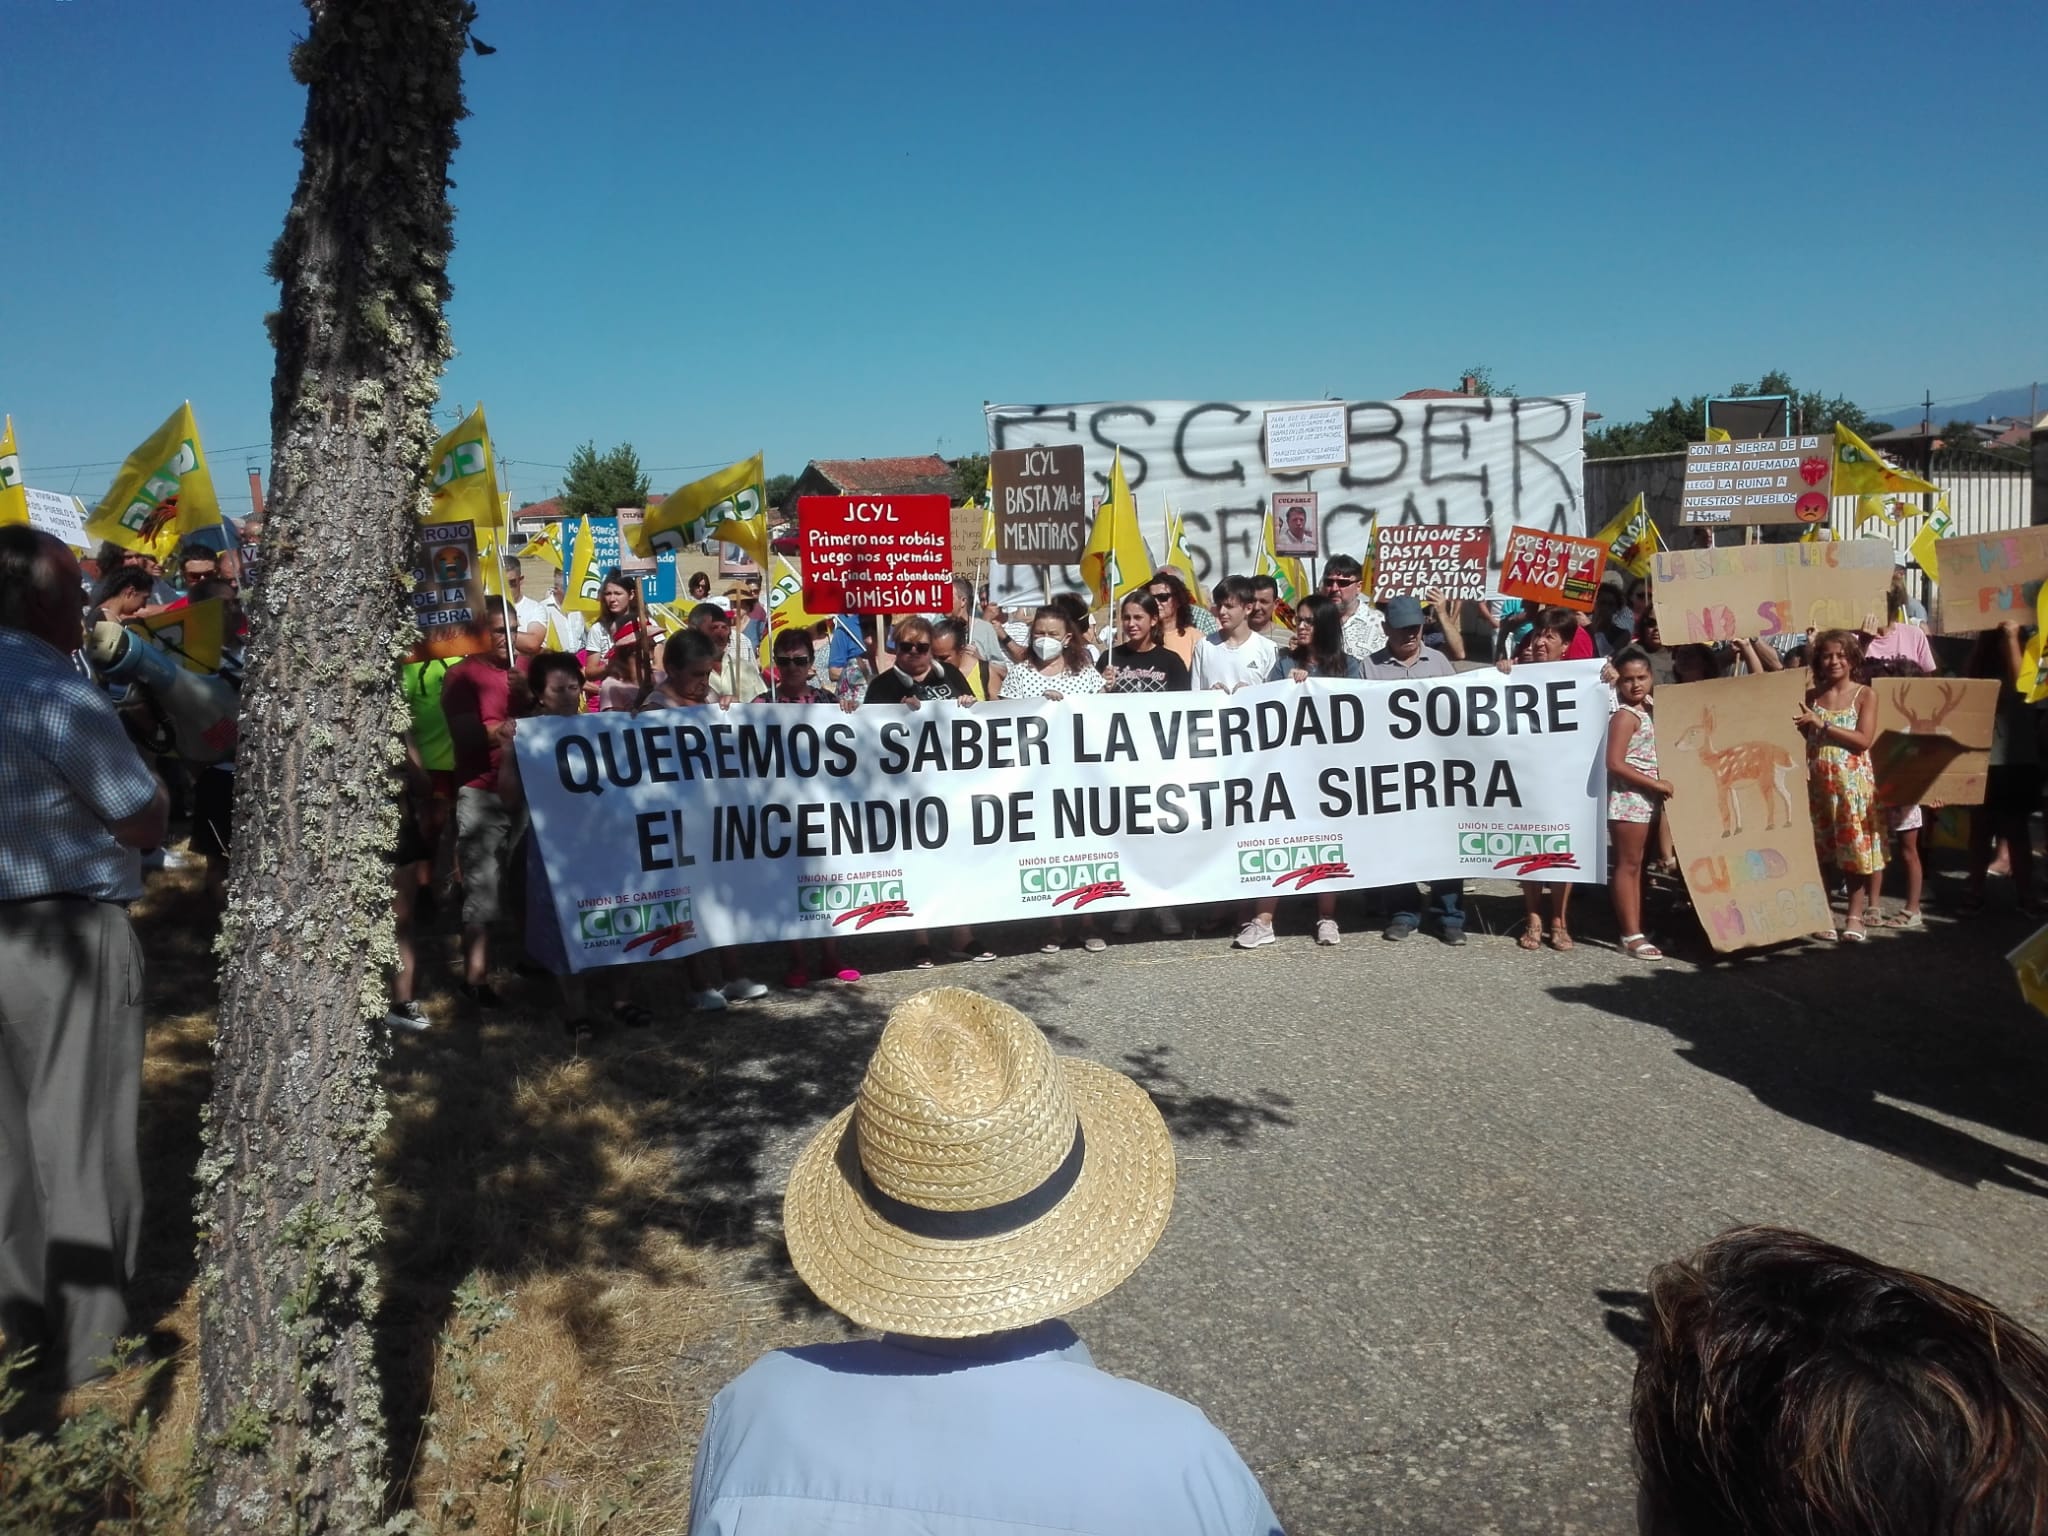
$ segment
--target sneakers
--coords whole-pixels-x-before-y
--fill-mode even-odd
[[[688,1008],[698,1012],[716,1012],[726,1010],[728,1005],[726,997],[719,990],[705,989],[691,993],[688,999]]]
[[[1157,908],[1157,923],[1160,934],[1164,936],[1175,937],[1182,935],[1183,926],[1174,909],[1169,907]]]
[[[412,1033],[420,1033],[429,1030],[430,1021],[415,1000],[392,1004],[383,1019],[384,1026],[393,1030]]]
[[[1091,934],[1086,937],[1083,942],[1083,950],[1092,953],[1100,953],[1107,949],[1106,942],[1100,936]]]
[[[1275,943],[1275,936],[1272,926],[1268,923],[1254,920],[1243,924],[1232,947],[1248,950]]]
[[[1135,932],[1139,913],[1135,910],[1125,910],[1117,913],[1110,923],[1111,932],[1118,936],[1128,936]]]
[[[1439,935],[1442,943],[1449,947],[1463,947],[1466,943],[1465,931],[1462,925],[1452,926],[1446,925],[1441,930]]]
[[[728,1003],[754,1000],[767,995],[769,989],[764,983],[742,976],[727,981],[718,990]]]
[[[1407,939],[1417,931],[1418,925],[1411,917],[1397,916],[1389,921],[1382,934],[1383,941],[1392,942],[1399,942]]]
[[[1315,925],[1315,941],[1317,945],[1329,947],[1337,946],[1340,942],[1340,932],[1337,922],[1332,918],[1320,918]]]

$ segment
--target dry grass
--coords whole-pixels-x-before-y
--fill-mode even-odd
[[[791,1278],[775,1244],[779,1139],[850,1098],[880,1014],[852,998],[747,1014],[715,1029],[674,1023],[576,1045],[559,1032],[551,982],[501,978],[510,1006],[485,1022],[444,994],[423,997],[435,1029],[393,1043],[383,1203],[388,1225],[380,1348],[389,1417],[394,1498],[436,1530],[642,1533],[683,1527],[695,1444],[711,1394],[763,1349],[842,1335]],[[60,1411],[97,1404],[125,1418],[146,1406],[159,1427],[151,1445],[151,1474],[167,1487],[182,1474],[196,1418],[197,1346],[191,1197],[200,1112],[210,1085],[215,989],[210,920],[196,878],[159,875],[135,913],[148,957],[150,1002],[141,1135],[148,1204],[142,1265],[131,1295],[136,1323],[174,1351],[169,1366],[80,1391]],[[422,956],[425,973],[452,975],[452,940],[438,935]],[[659,1018],[670,979],[654,966],[638,983]]]

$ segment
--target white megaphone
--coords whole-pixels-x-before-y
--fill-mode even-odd
[[[233,756],[238,736],[239,697],[233,687],[217,675],[190,671],[144,634],[105,620],[93,625],[86,639],[85,652],[102,678],[142,689],[169,725],[180,758],[196,765],[214,764]]]

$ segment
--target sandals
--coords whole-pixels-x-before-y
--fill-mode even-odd
[[[1660,961],[1665,958],[1660,948],[1646,939],[1642,934],[1624,935],[1619,941],[1622,951],[1631,958],[1648,962]]]
[[[930,944],[917,944],[912,951],[913,967],[919,970],[928,970],[936,968]]]
[[[1563,922],[1559,920],[1551,930],[1550,941],[1553,949],[1559,952],[1571,952],[1575,947],[1573,939]]]
[[[1868,938],[1863,918],[1852,918],[1847,920],[1839,935],[1840,942],[1861,944],[1867,942]]]
[[[969,963],[992,962],[999,958],[993,950],[982,950],[978,952],[971,952],[967,950],[949,949],[943,953],[943,959],[950,963]]]
[[[1524,931],[1517,940],[1518,947],[1526,951],[1538,951],[1542,946],[1544,934],[1541,917],[1529,917]]]

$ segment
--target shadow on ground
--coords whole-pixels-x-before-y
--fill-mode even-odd
[[[1677,1038],[1686,1061],[1745,1086],[1759,1101],[1789,1117],[1897,1156],[1958,1183],[1996,1185],[2048,1197],[2048,1164],[1936,1117],[1964,1121],[2019,1140],[2048,1144],[2048,1100],[2038,1089],[2048,1078],[2048,1022],[2023,1003],[2002,956],[2031,926],[2012,918],[1964,923],[1932,922],[1926,933],[1883,934],[1860,946],[1806,945],[1721,958],[1697,972],[1649,968],[1616,981],[1549,988],[1551,996],[1661,1028]]]

